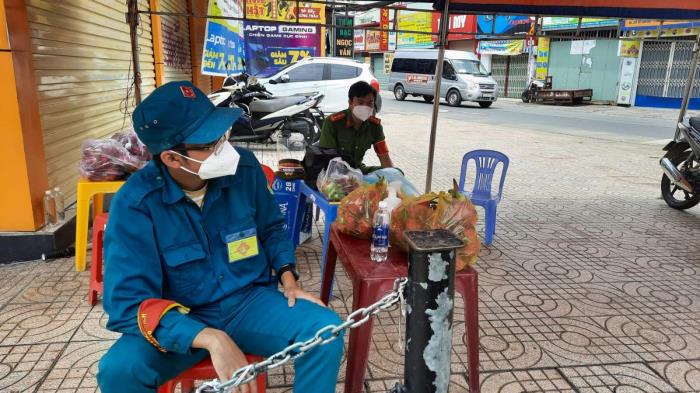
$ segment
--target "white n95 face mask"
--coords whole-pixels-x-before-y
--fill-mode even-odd
[[[353,107],[352,114],[363,122],[370,118],[371,117],[374,111],[371,107],[363,105],[360,105]]]
[[[195,173],[183,167],[180,168],[185,171],[198,176],[203,180],[226,176],[233,175],[236,173],[240,158],[239,154],[233,146],[226,140],[219,151],[212,154],[209,157],[202,161],[194,159],[173,151],[172,152],[179,155],[184,158],[201,164],[199,171]]]

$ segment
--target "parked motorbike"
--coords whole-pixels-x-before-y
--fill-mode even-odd
[[[675,139],[664,147],[666,154],[659,162],[664,173],[661,180],[661,189],[662,197],[669,206],[675,209],[682,210],[696,206],[700,201],[700,117],[685,118],[684,121],[678,124],[679,130]]]
[[[545,84],[543,81],[537,80],[532,80],[532,81],[527,89],[522,92],[521,98],[524,103],[536,102],[538,92],[544,88]]]
[[[294,133],[301,134],[307,146],[319,140],[321,127],[326,115],[317,107],[323,98],[321,93],[313,93],[283,97],[275,97],[260,84],[255,77],[244,72],[238,75],[229,75],[225,78],[221,89],[207,96],[216,107],[240,107],[245,113],[233,124],[230,138],[230,142],[267,143],[274,142],[273,137],[278,136],[288,139]]]

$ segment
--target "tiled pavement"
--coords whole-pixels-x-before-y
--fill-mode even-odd
[[[478,263],[480,282],[481,392],[617,392],[700,392],[700,208],[684,212],[671,211],[658,197],[658,145],[638,140],[546,134],[527,129],[511,130],[473,122],[440,121],[435,189],[447,188],[458,172],[461,153],[474,148],[493,148],[506,152],[512,160],[494,246],[483,248]],[[0,267],[0,392],[96,392],[95,371],[100,357],[118,335],[104,330],[106,318],[99,304],[93,308],[86,304],[89,273],[75,273],[71,259],[48,262],[29,262]],[[385,113],[384,122],[395,162],[419,185],[423,184],[428,119],[407,113]],[[403,374],[396,310],[379,316],[375,324],[367,385],[370,392],[386,392]],[[451,392],[468,392],[462,301],[456,301]],[[298,258],[304,287],[311,291],[319,290],[320,242],[317,231],[312,241],[298,248]],[[332,307],[343,316],[350,312],[352,292],[348,279],[339,268]],[[292,370],[288,367],[269,375],[268,392],[291,392]],[[271,163],[284,154],[269,150],[257,152],[262,160]]]

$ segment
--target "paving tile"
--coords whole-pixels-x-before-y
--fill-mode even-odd
[[[696,392],[700,392],[700,360],[687,361],[683,360],[682,361],[666,362],[651,362],[649,366],[680,392],[687,393]]]
[[[22,393],[35,390],[41,381],[52,369],[55,362],[62,352],[66,344],[38,344],[36,345],[20,345],[9,347],[0,347],[0,392],[15,393]]]
[[[68,342],[83,322],[89,311],[89,307],[74,302],[56,302],[52,303],[15,303],[7,305],[0,314],[0,346],[48,343],[55,343]]]
[[[29,285],[33,277],[33,271],[38,264],[35,262],[26,262],[22,263],[16,263],[5,265],[0,265],[0,270],[3,272],[0,275],[0,309],[6,305]]]
[[[32,272],[32,279],[12,301],[14,303],[26,303],[61,302],[84,303],[88,293],[89,283],[89,272],[76,272],[72,258],[67,258],[53,261],[42,264],[37,264]]]
[[[68,390],[79,392],[86,391],[94,392],[98,391],[96,377],[99,360],[112,344],[112,341],[99,341],[97,342],[89,342],[69,343],[66,347],[63,353],[40,386],[39,391],[48,393],[51,392],[60,392]]]
[[[106,326],[108,317],[102,308],[100,303],[99,303],[90,309],[84,321],[80,326],[71,340],[72,342],[85,341],[108,340],[114,340],[120,337],[121,334],[107,330]]]
[[[543,393],[548,392],[573,393],[577,392],[556,369],[535,369],[534,370],[518,371],[506,371],[482,374],[481,385],[481,391],[485,393],[530,393],[539,392]]]
[[[644,364],[638,363],[621,365],[606,365],[579,367],[561,368],[560,371],[580,393],[606,393],[629,392],[649,393],[674,392],[674,388],[661,378],[651,369]]]

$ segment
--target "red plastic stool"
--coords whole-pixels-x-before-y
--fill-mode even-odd
[[[93,227],[92,252],[90,270],[90,283],[88,299],[91,306],[96,304],[98,295],[102,295],[103,291],[103,238],[108,218],[108,213],[101,213],[94,217]]]
[[[269,186],[273,186],[272,185],[275,179],[275,174],[273,170],[269,166],[262,164],[264,165],[261,165]]]
[[[176,386],[180,383],[182,393],[194,392],[194,380],[214,379],[217,375],[210,358],[207,358],[159,387],[157,393],[174,393]],[[259,374],[256,379],[257,385],[257,393],[266,393],[266,381],[265,374]],[[251,363],[262,361],[263,357],[251,355],[246,355],[248,362]]]

